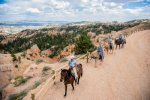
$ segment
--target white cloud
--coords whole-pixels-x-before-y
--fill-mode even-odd
[[[51,4],[55,7],[59,9],[65,9],[65,8],[69,7],[69,2],[65,1],[52,0],[51,0]]]
[[[130,13],[135,15],[139,15],[143,10],[144,9],[138,8],[134,9],[125,9],[126,11]]]
[[[117,6],[117,4],[113,2],[104,2],[104,5],[113,7]]]
[[[45,1],[43,0],[33,0],[31,1],[36,2],[39,3],[37,2],[42,3]]]
[[[36,8],[29,8],[25,11],[29,12],[34,13],[40,13],[40,10]]]
[[[84,3],[90,2],[89,1],[89,0],[80,0]]]
[[[14,0],[8,0],[8,3],[4,4],[0,4],[0,17],[1,17],[0,21],[5,20],[6,16],[9,19],[10,16],[11,18],[10,19],[19,20],[21,19],[26,20],[69,20],[73,21],[86,20],[99,20],[103,21],[110,20],[127,20],[140,17],[141,18],[150,18],[149,6],[141,7],[137,7],[133,9],[129,8],[124,8],[125,3],[138,1],[140,0]],[[16,17],[12,17],[13,16],[17,16]],[[36,14],[36,18],[35,16]]]

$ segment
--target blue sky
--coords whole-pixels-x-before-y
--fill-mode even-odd
[[[124,5],[125,8],[133,8],[142,7],[149,6],[150,4],[150,0],[138,0],[140,1],[133,2],[129,2]]]
[[[6,0],[0,0],[0,4],[2,4],[6,3]]]
[[[147,18],[150,19],[150,0],[0,0],[0,22],[5,21],[15,21],[26,20],[33,21],[31,20],[44,21],[104,21],[102,22],[109,21],[115,21],[113,20],[120,21],[124,21],[136,19],[143,19]]]

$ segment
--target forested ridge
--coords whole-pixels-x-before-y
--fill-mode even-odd
[[[40,50],[44,50],[49,49],[52,51],[53,51],[53,55],[50,56],[58,55],[61,50],[65,47],[70,44],[74,44],[77,37],[83,33],[94,32],[96,35],[101,34],[107,34],[112,32],[113,31],[117,31],[138,25],[138,23],[132,24],[114,24],[106,25],[108,24],[95,23],[97,24],[82,25],[84,26],[74,25],[64,25],[60,27],[44,28],[37,30],[25,30],[21,31],[17,38],[16,38],[12,41],[7,42],[9,43],[4,44],[0,43],[0,51],[3,53],[15,53],[22,52],[28,49],[35,44],[37,44],[40,49]],[[47,34],[50,32],[54,32],[52,31],[57,31],[57,33],[55,35],[51,34]],[[24,34],[24,33],[26,33],[25,37]],[[79,42],[78,44],[80,44]],[[21,36],[22,35],[24,36]]]

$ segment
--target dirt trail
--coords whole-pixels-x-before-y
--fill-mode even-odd
[[[150,100],[150,43],[150,29],[145,31],[138,32],[134,34],[127,38],[127,44],[124,49],[117,50],[116,49],[114,54],[106,56],[103,64],[98,66],[96,69],[94,66],[94,60],[87,64],[85,62],[87,61],[79,61],[83,63],[84,73],[82,78],[81,78],[79,86],[75,86],[75,91],[72,91],[72,88],[69,84],[68,88],[68,92],[67,97],[63,98],[64,90],[64,85],[58,81],[56,85],[55,85],[50,89],[47,92],[42,100]]]

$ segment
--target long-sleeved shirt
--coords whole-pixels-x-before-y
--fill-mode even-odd
[[[100,48],[99,46],[97,51],[99,55],[102,54],[103,56],[103,49],[101,45]]]
[[[119,39],[124,39],[124,36],[123,35],[119,35]]]
[[[76,63],[75,60],[71,59],[69,62],[69,64],[70,68],[71,68],[75,67]]]
[[[110,44],[112,44],[112,39],[110,37],[108,40],[109,45]]]

